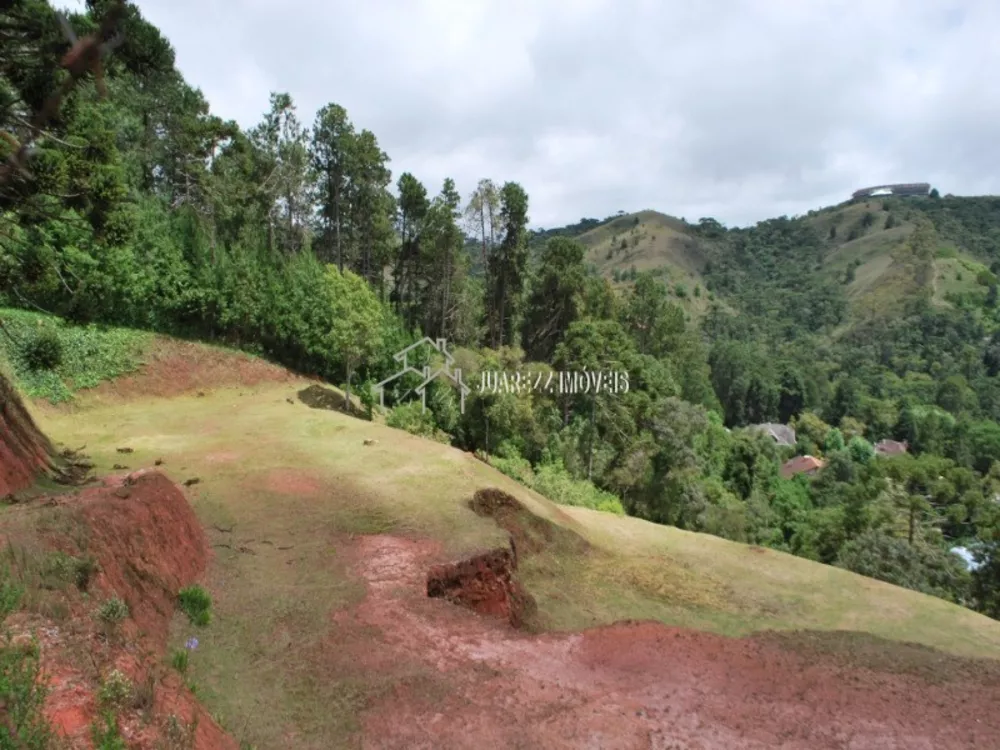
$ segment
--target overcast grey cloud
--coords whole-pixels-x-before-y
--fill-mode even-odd
[[[839,202],[854,189],[883,182],[929,181],[946,194],[1000,193],[1000,88],[995,81],[1000,65],[1000,4],[994,0],[705,0],[683,3],[666,0],[293,0],[140,0],[138,6],[175,46],[178,67],[190,83],[202,89],[216,113],[250,127],[261,119],[271,91],[289,91],[307,125],[326,102],[344,105],[356,126],[371,129],[391,158],[394,175],[410,170],[434,192],[449,175],[466,194],[481,177],[522,182],[530,196],[533,226],[556,226],[589,216],[652,208],[692,220],[711,215],[732,226]]]

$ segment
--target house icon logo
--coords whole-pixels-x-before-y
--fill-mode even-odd
[[[461,369],[454,367],[454,358],[447,348],[447,343],[445,339],[434,340],[429,337],[425,337],[395,354],[392,358],[403,365],[400,370],[387,378],[374,385],[374,390],[379,398],[379,404],[384,408],[384,395],[386,386],[407,374],[411,373],[421,378],[421,383],[413,390],[421,396],[422,410],[426,412],[426,390],[429,383],[440,377],[446,378],[458,387],[460,395],[460,411],[464,413],[465,398],[472,390],[463,382]],[[408,359],[412,352],[425,347],[429,347],[444,357],[444,363],[439,367],[432,371],[430,366],[424,366],[421,371],[409,363]]]

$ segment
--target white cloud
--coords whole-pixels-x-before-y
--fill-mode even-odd
[[[709,214],[729,224],[741,224],[839,201],[858,187],[881,182],[925,180],[955,194],[1000,193],[1000,144],[994,135],[1000,114],[1000,91],[992,81],[1000,65],[1000,4],[992,0],[880,0],[863,4],[844,0],[709,0],[674,4],[659,0],[285,0],[139,0],[140,10],[175,45],[178,66],[190,83],[201,88],[218,114],[250,127],[263,115],[271,89],[291,92],[303,120],[310,124],[317,108],[331,101],[344,105],[357,126],[372,130],[391,157],[394,174],[410,170],[434,192],[449,175],[467,193],[481,177],[519,180],[530,194],[533,225],[551,226],[625,209],[654,208],[693,220]]]

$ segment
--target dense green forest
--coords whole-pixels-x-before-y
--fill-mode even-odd
[[[213,114],[201,93],[181,78],[168,40],[128,5],[121,44],[105,62],[106,98],[92,79],[68,95],[58,115],[37,138],[27,167],[0,192],[0,306],[49,313],[79,325],[113,325],[227,343],[354,390],[371,409],[372,385],[397,370],[392,354],[424,336],[449,341],[472,389],[462,412],[457,392],[446,381],[432,384],[426,412],[404,394],[417,383],[398,380],[385,398],[391,424],[487,454],[497,466],[560,502],[578,503],[783,550],[939,596],[1000,616],[1000,329],[996,273],[1000,265],[1000,198],[936,197],[875,201],[846,226],[842,206],[730,230],[709,217],[683,227],[703,257],[707,313],[693,317],[656,272],[597,276],[578,237],[620,218],[587,219],[560,229],[531,232],[529,190],[516,182],[484,179],[475,185],[425,185],[413,173],[394,174],[376,136],[332,101],[304,123],[289,93],[274,93],[258,125],[246,130]],[[30,116],[61,83],[67,40],[52,7],[41,0],[16,0],[0,20],[0,158],[7,160],[28,133]],[[492,392],[475,387],[482,371],[628,371],[627,393]],[[15,370],[54,368],[61,356],[59,338],[45,327],[17,338]],[[873,283],[860,257],[840,269],[838,257],[875,234],[899,240],[885,246],[885,272]],[[941,262],[951,257],[977,261],[973,285],[946,294],[939,289]],[[828,463],[816,477],[781,478],[780,464],[797,453],[824,457]],[[791,422],[799,444],[785,449],[746,425]],[[88,0],[89,13],[68,19],[79,36],[93,30],[108,3]],[[876,458],[872,445],[883,437],[909,441],[908,455]],[[978,565],[972,572],[950,549],[961,544],[975,551]]]

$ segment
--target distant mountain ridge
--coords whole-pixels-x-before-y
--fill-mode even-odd
[[[778,218],[731,230],[712,218],[701,218],[697,224],[652,210],[618,214],[601,219],[584,219],[572,225],[533,232],[532,245],[536,248],[555,235],[574,238],[586,247],[589,267],[618,285],[628,284],[640,272],[650,272],[668,285],[677,302],[696,315],[704,312],[707,300],[730,297],[737,276],[746,281],[797,285],[802,278],[836,289],[846,308],[846,321],[888,314],[923,295],[939,306],[958,306],[986,299],[1000,269],[1000,196],[937,196],[931,195],[863,197],[809,212],[802,216]],[[924,228],[916,238],[919,248],[912,247],[917,227]],[[772,237],[762,244],[764,234]]]

